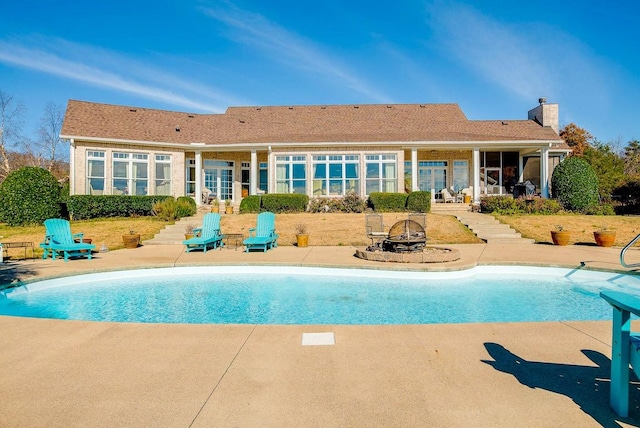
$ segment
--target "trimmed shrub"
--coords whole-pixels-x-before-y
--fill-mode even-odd
[[[594,205],[586,208],[582,213],[589,215],[616,215],[613,205],[607,203],[603,203],[598,205]]]
[[[431,202],[431,196],[430,192],[426,191],[414,191],[408,194],[406,204],[407,210],[415,212],[423,212],[425,213],[430,212]]]
[[[308,205],[307,211],[315,213],[322,212],[333,212],[356,213],[364,212],[366,208],[366,201],[364,200],[358,195],[354,193],[350,193],[344,197],[334,198],[319,197],[311,199]]]
[[[293,212],[305,212],[309,201],[309,196],[302,194],[266,194],[262,196],[262,211],[270,211],[274,213]]]
[[[557,199],[565,210],[578,211],[582,211],[591,206],[597,205],[599,200],[598,191],[598,179],[592,167],[585,160],[572,156],[560,163],[554,170],[551,182],[551,189],[553,197]]]
[[[76,220],[111,217],[148,216],[154,215],[153,207],[155,203],[168,199],[173,199],[173,197],[164,195],[146,196],[112,195],[73,195],[69,197],[68,206],[69,212],[71,217]]]
[[[23,167],[9,174],[0,186],[0,218],[10,226],[17,226],[31,224],[40,224],[48,218],[58,218],[61,214],[61,187],[56,178],[47,170],[36,167]]]
[[[240,213],[259,213],[261,205],[261,195],[250,195],[245,197],[241,200],[240,207]]]
[[[518,198],[517,201],[518,206],[523,213],[532,214],[550,215],[558,213],[562,211],[562,207],[558,201],[554,199],[540,198],[527,199],[525,198]]]
[[[481,198],[480,207],[481,212],[501,214],[507,215],[519,213],[522,211],[518,204],[518,200],[508,196],[489,196]]]
[[[403,193],[379,192],[372,192],[369,196],[369,205],[375,212],[401,212],[405,211],[407,198],[407,194]]]
[[[176,218],[186,217],[195,215],[197,211],[196,201],[192,197],[184,196],[179,196],[176,201]]]

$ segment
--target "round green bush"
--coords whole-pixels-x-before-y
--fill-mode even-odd
[[[580,158],[572,156],[562,162],[555,168],[552,176],[551,185],[552,196],[558,200],[564,209],[574,211],[582,211],[592,206],[597,205],[599,201],[598,190],[598,179],[592,167],[587,162]]]
[[[240,208],[240,213],[259,213],[261,205],[261,195],[250,195],[245,197],[241,200],[239,210]]]
[[[23,167],[9,174],[0,186],[0,220],[11,226],[17,226],[31,224],[40,224],[46,219],[60,217],[61,211],[60,201],[61,193],[61,187],[56,178],[47,170],[36,167]]]
[[[409,193],[407,197],[407,207],[408,211],[421,212],[425,213],[430,211],[431,201],[431,196],[430,192],[426,191],[414,191]]]

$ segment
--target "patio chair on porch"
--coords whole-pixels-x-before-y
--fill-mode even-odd
[[[388,237],[388,233],[384,231],[383,219],[382,214],[375,213],[371,214],[366,214],[365,219],[366,225],[365,223],[367,237],[371,240],[371,245],[374,246],[378,242],[382,241]]]
[[[449,193],[449,191],[445,188],[444,187],[441,191],[442,199],[445,203],[450,203],[448,202],[454,203],[455,201],[455,197]]]

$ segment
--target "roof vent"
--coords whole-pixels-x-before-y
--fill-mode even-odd
[[[259,107],[255,109],[258,110],[258,111],[262,109],[263,108]]]
[[[292,107],[287,108],[290,110],[291,110],[295,109]]]
[[[137,112],[137,109],[132,108],[128,111],[133,112]]]
[[[180,127],[178,126],[176,126],[175,129],[176,132],[180,132]]]
[[[508,125],[508,123],[504,121],[502,121],[501,124],[504,125]]]
[[[239,122],[241,123],[245,123],[245,120],[240,119]]]
[[[387,105],[386,108],[390,109],[393,107],[391,105]]]
[[[353,106],[353,108],[357,109],[360,107],[358,106]]]
[[[192,114],[188,115],[189,118],[194,118],[194,115],[190,115]]]
[[[427,105],[421,104],[420,103],[420,108],[425,108],[426,106]]]

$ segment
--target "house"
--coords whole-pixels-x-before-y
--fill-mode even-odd
[[[538,106],[528,112],[528,120],[468,120],[457,104],[409,104],[231,107],[223,114],[197,114],[69,100],[60,137],[70,142],[70,194],[110,194],[194,196],[198,205],[204,203],[200,195],[209,192],[221,200],[231,199],[237,204],[244,196],[263,193],[304,193],[312,197],[338,197],[353,191],[364,197],[374,192],[430,191],[435,202],[440,201],[442,188],[458,192],[468,188],[476,202],[484,195],[509,194],[516,182],[531,181],[542,196],[547,196],[550,173],[569,151],[558,133],[558,104],[549,104],[541,97]]]

